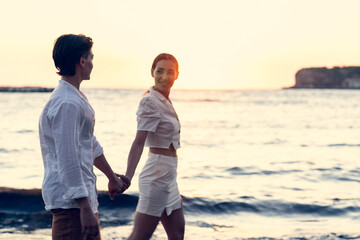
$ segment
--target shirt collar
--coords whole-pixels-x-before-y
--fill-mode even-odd
[[[63,85],[68,87],[71,90],[81,97],[83,99],[87,101],[87,99],[85,95],[79,90],[74,86],[68,82],[64,80],[59,80],[59,85]]]
[[[149,89],[149,93],[153,95],[158,98],[158,99],[162,101],[166,101],[167,99],[159,92],[154,89],[154,87],[152,87]]]

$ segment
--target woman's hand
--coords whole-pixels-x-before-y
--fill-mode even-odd
[[[123,192],[129,188],[131,184],[131,182],[130,178],[126,177],[128,176],[122,175],[115,173],[117,177],[119,177],[122,181],[124,185],[123,184],[123,189],[122,193]]]
[[[108,190],[111,201],[112,200],[114,199],[115,195],[120,194],[125,190],[124,187],[125,186],[123,181],[122,180],[122,179],[117,177],[118,174],[115,173],[116,176],[115,176],[109,180],[108,186]]]

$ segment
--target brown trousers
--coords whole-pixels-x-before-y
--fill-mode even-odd
[[[51,212],[53,216],[52,227],[52,239],[55,240],[101,240],[100,233],[96,236],[91,236],[81,233],[80,210],[76,208],[70,209],[52,209]],[[99,221],[98,213],[96,215]]]

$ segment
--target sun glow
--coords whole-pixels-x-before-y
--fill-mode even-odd
[[[27,1],[23,0],[14,0],[2,5],[0,19],[2,30],[0,69],[0,85],[32,85],[55,86],[58,78],[51,58],[52,44],[59,35],[66,33],[83,33],[94,38],[94,69],[90,81],[83,85],[88,87],[123,88],[145,88],[152,84],[150,69],[153,58],[161,52],[168,52],[177,57],[180,65],[180,75],[174,87],[189,89],[276,89],[293,85],[295,72],[303,67],[337,65],[358,65],[358,55],[356,51],[360,34],[354,30],[357,26],[357,10],[360,6],[359,1],[347,1],[340,4],[336,1],[284,0],[268,1],[264,0],[254,1],[230,0],[222,3],[209,1],[193,1],[187,0],[176,3],[161,0],[129,2],[109,0],[104,2],[79,0],[75,2],[66,0],[60,5],[44,0]]]

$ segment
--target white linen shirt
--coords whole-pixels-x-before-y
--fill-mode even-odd
[[[145,146],[150,147],[163,148],[168,149],[172,143],[175,150],[176,149],[180,148],[180,130],[181,126],[178,117],[174,108],[171,102],[167,99],[159,92],[152,87],[144,96],[140,102],[137,112],[137,131],[148,131],[147,137],[145,142]]]
[[[93,134],[95,121],[94,112],[85,95],[78,90],[73,85],[61,79],[58,86],[52,93],[40,117],[39,124],[39,133],[41,149],[45,172],[42,187],[42,194],[45,204],[45,208],[48,210],[59,208],[67,209],[72,208],[79,208],[75,199],[86,197],[89,199],[93,212],[96,214],[98,206],[96,184],[96,176],[93,171],[93,165],[95,158],[103,154],[103,150]]]

